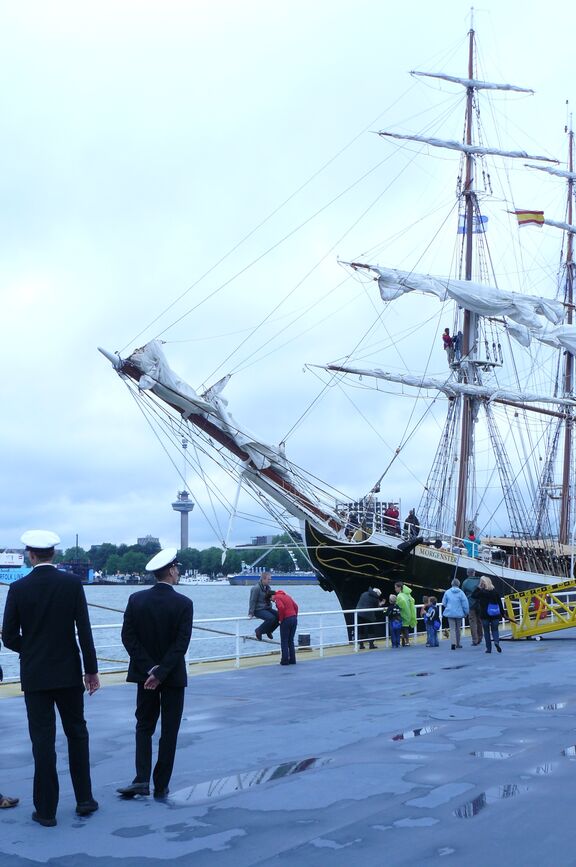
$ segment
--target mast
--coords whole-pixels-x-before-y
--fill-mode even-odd
[[[564,446],[559,538],[560,544],[568,544],[570,539],[571,503],[572,496],[571,481],[572,447],[574,420],[573,411],[567,411],[564,429]],[[566,322],[570,325],[573,321],[573,291],[574,287],[573,232],[567,232],[566,276],[564,300],[566,305]],[[574,169],[573,163],[574,135],[571,121],[568,131],[568,167],[569,173],[567,187],[567,223],[572,225],[574,181],[573,177]],[[572,395],[574,380],[574,355],[567,350],[564,357],[564,383],[563,392],[564,396]]]
[[[462,399],[462,407],[460,457],[455,518],[455,536],[462,538],[466,535],[469,484],[473,470],[474,432],[474,398],[464,395]],[[465,252],[465,280],[470,281],[472,277],[473,243],[473,222],[476,199],[474,189],[474,155],[467,151],[465,158],[466,171],[464,192],[465,200],[466,247]],[[475,368],[474,364],[477,342],[478,315],[466,309],[464,315],[462,346],[463,356],[467,363],[462,364],[463,380],[469,382],[475,380]],[[471,84],[466,89],[467,93],[466,112],[466,145],[472,145],[473,108],[474,88]],[[474,31],[471,27],[469,34],[468,76],[471,81],[474,76]]]

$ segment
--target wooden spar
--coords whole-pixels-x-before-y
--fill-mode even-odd
[[[474,426],[473,419],[474,399],[469,396],[463,396],[462,402],[460,456],[455,519],[455,536],[465,538],[467,526],[468,489],[473,449]],[[466,176],[464,192],[465,200],[466,250],[465,261],[465,279],[470,281],[472,277],[474,207],[475,203],[474,184],[474,158],[472,154],[466,153]],[[477,316],[465,309],[463,327],[462,354],[472,362],[467,368],[474,370],[474,358],[476,342]],[[466,145],[472,145],[473,104],[474,88],[470,85],[467,89],[466,114]],[[469,45],[468,76],[471,81],[474,77],[474,29],[469,31]]]
[[[574,417],[573,412],[569,411],[566,415],[564,433],[563,471],[561,495],[559,531],[559,541],[563,544],[568,544],[570,537],[571,501],[573,494],[571,472]],[[566,322],[570,325],[573,321],[573,234],[568,232],[567,241],[566,264],[566,281],[564,301],[566,305]],[[574,356],[568,350],[565,354],[563,392],[564,396],[571,396],[573,392],[574,378]],[[567,187],[567,222],[571,225],[573,214],[573,193],[574,181],[570,176]],[[573,132],[571,124],[568,132],[569,140],[568,169],[573,173]]]
[[[267,479],[291,497],[305,510],[314,515],[337,532],[342,529],[343,525],[317,507],[300,491],[271,467],[259,469],[255,466],[248,453],[239,447],[232,437],[204,416],[199,414],[191,414],[185,418],[206,433],[243,462],[254,472]],[[138,383],[143,373],[139,368],[127,359],[117,369],[119,373],[126,375]],[[161,398],[166,403],[182,416],[182,409],[176,404]],[[166,390],[170,390],[167,386],[163,385]]]

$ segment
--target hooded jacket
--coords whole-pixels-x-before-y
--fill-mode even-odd
[[[444,594],[442,602],[444,617],[458,619],[467,616],[469,612],[469,603],[466,594],[458,587],[450,587]]]
[[[403,589],[397,594],[397,605],[399,606],[402,613],[402,626],[414,628],[416,625],[417,619],[415,602],[412,596],[411,588],[406,585],[403,585]]]
[[[297,616],[298,612],[298,606],[294,599],[291,598],[284,590],[277,590],[272,598],[277,609],[279,622],[282,623],[287,617]]]

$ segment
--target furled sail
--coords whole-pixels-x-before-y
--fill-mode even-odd
[[[552,166],[533,166],[526,163],[526,167],[541,171],[569,180],[576,180],[576,172],[566,170],[557,168]]]
[[[421,389],[434,389],[451,398],[464,394],[481,399],[507,401],[517,403],[546,403],[576,407],[576,399],[560,398],[549,395],[536,394],[531,392],[507,389],[462,382],[457,381],[451,378],[444,380],[428,377],[394,373],[375,368],[366,369],[343,365],[330,364],[319,366],[326,370],[347,373],[360,376],[368,376]]]
[[[572,234],[576,234],[576,225],[560,221],[555,221],[548,219],[544,219],[544,224],[563,230]]]
[[[384,131],[379,131],[378,136],[418,142],[436,147],[460,151],[466,154],[479,156],[492,155],[513,158],[517,158],[557,162],[557,161],[546,156],[530,155],[523,151],[507,151],[493,148],[489,148],[471,144],[466,144],[453,140],[445,140],[415,135],[400,134]]]
[[[534,94],[534,90],[505,83],[493,83],[475,79],[466,78],[462,78],[441,73],[429,73],[412,70],[410,74],[417,76],[428,77],[434,78],[460,84],[467,88],[471,87],[478,90],[492,90],[511,91]]]
[[[437,296],[440,301],[452,299],[460,306],[482,316],[507,316],[515,322],[530,329],[540,330],[543,326],[540,316],[544,318],[554,325],[558,325],[563,319],[563,305],[559,302],[540,297],[506,291],[474,282],[423,275],[375,266],[364,266],[351,262],[352,267],[367,267],[378,275],[379,290],[383,301],[392,301],[411,291],[417,291]]]
[[[222,395],[222,391],[230,377],[225,377],[200,397],[193,388],[178,376],[170,367],[158,341],[154,340],[134,351],[128,360],[144,374],[138,381],[138,385],[141,390],[149,390],[172,405],[178,407],[186,419],[192,414],[209,415],[212,423],[229,436],[240,449],[248,454],[255,467],[260,470],[266,467],[273,467],[278,474],[284,477],[288,474],[287,462],[280,448],[263,443],[239,425],[227,409],[227,401]]]

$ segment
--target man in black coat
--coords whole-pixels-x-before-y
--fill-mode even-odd
[[[80,578],[60,571],[53,566],[54,546],[61,541],[56,534],[46,530],[32,530],[23,534],[21,540],[25,545],[33,571],[10,586],[6,602],[3,623],[3,639],[5,646],[20,654],[20,680],[25,699],[34,760],[33,799],[35,810],[31,817],[42,826],[55,827],[59,792],[55,745],[56,727],[55,706],[58,710],[68,744],[69,768],[77,804],[75,812],[85,817],[99,808],[92,795],[89,760],[89,738],[84,715],[83,695],[85,686],[91,696],[99,687],[98,668],[85,595]],[[83,679],[79,643],[85,675]]]
[[[374,587],[367,590],[362,593],[357,603],[358,615],[358,637],[361,639],[358,645],[359,649],[365,649],[364,640],[368,639],[370,649],[378,649],[373,639],[381,634],[381,626],[378,633],[378,621],[382,622],[383,618],[383,614],[381,606],[382,598],[382,594],[380,589]]]
[[[187,674],[185,656],[190,641],[193,617],[193,605],[191,599],[173,590],[179,579],[177,549],[169,548],[161,551],[147,563],[146,570],[155,573],[156,584],[149,589],[132,594],[125,611],[122,632],[122,641],[130,657],[127,681],[137,683],[135,778],[131,784],[116,791],[125,798],[132,798],[137,795],[148,795],[151,776],[156,799],[166,798],[174,762],[177,740],[184,704],[184,691],[187,684]],[[161,733],[156,764],[152,773],[152,739],[159,717],[161,718]]]

